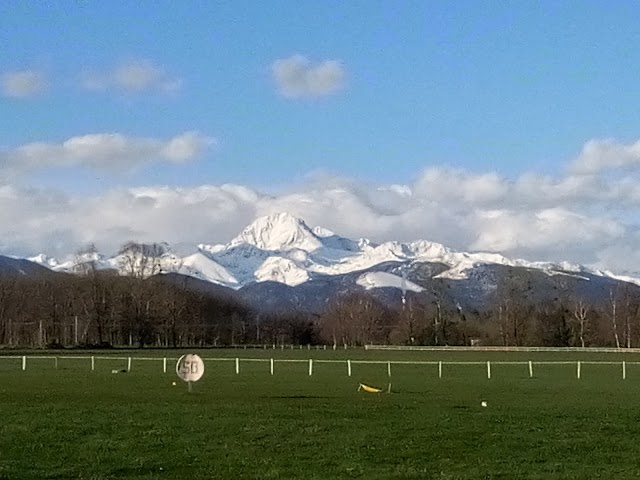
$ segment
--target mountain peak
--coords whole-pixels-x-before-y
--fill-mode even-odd
[[[247,227],[235,238],[229,243],[232,246],[244,243],[252,245],[262,250],[275,251],[285,251],[295,249],[301,249],[307,251],[313,251],[322,246],[322,242],[303,220],[286,212],[282,212],[257,218],[254,222]]]
[[[530,262],[518,259],[512,260],[495,253],[470,253],[454,251],[438,243],[420,240],[409,243],[393,241],[375,244],[363,239],[357,241],[342,237],[327,229],[316,227],[312,230],[303,220],[289,213],[283,212],[257,218],[229,243],[222,245],[199,245],[198,253],[185,257],[169,253],[160,258],[163,272],[175,271],[232,288],[239,288],[255,282],[279,282],[290,286],[299,285],[313,279],[389,268],[398,264],[409,266],[418,263],[440,264],[436,270],[428,270],[441,279],[468,279],[473,271],[487,265],[498,265],[541,270],[548,275],[588,276],[595,275],[640,284],[640,279],[616,276],[609,272],[594,271],[586,267],[564,263]],[[95,251],[85,255],[78,255],[63,262],[41,255],[29,259],[52,270],[64,272],[78,272],[82,262],[98,269],[121,269],[121,257],[104,258]],[[399,280],[383,275],[366,277],[364,286],[396,286]]]

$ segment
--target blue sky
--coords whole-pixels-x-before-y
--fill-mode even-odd
[[[380,207],[368,192],[363,203],[373,210],[371,224],[381,215],[403,218],[418,202],[425,208],[440,200],[415,194],[431,172],[451,172],[447,178],[459,185],[461,174],[474,189],[493,175],[514,191],[531,175],[544,177],[557,190],[574,178],[575,163],[604,162],[617,155],[612,172],[604,165],[591,172],[590,200],[584,201],[584,183],[550,207],[581,218],[584,225],[605,213],[619,228],[571,259],[604,266],[616,263],[602,258],[602,250],[620,242],[631,251],[638,245],[633,205],[610,212],[612,200],[595,199],[593,184],[614,176],[630,188],[637,155],[632,147],[640,135],[640,90],[637,86],[640,67],[640,7],[636,2],[368,1],[88,2],[3,2],[0,11],[0,185],[22,195],[52,195],[68,208],[68,202],[102,202],[124,189],[134,196],[138,188],[193,189],[230,184],[257,192],[260,199],[241,220],[277,207],[264,205],[263,195],[285,200],[289,194],[335,190],[337,184],[350,192],[379,191],[396,184],[411,187],[412,201]],[[434,223],[402,228],[349,230],[344,233],[370,235],[384,240],[394,232],[451,243],[457,248],[484,248],[510,254],[562,259],[573,254],[551,235],[548,246],[527,245],[528,232],[516,231],[514,243],[482,242],[484,232]],[[105,232],[81,233],[69,224],[55,243],[35,231],[26,238],[17,226],[6,233],[0,251],[73,248],[80,242],[105,238]],[[540,205],[522,200],[516,212],[512,195],[488,206],[461,191],[467,212],[540,216]],[[237,211],[227,210],[210,219],[209,239],[224,241],[236,226]],[[282,201],[282,205],[307,217],[343,228],[353,224],[348,212],[341,220]],[[63,143],[74,139],[89,143],[94,150],[65,155]],[[605,151],[598,142],[596,161],[583,150],[587,142],[613,139],[613,147]],[[172,155],[163,150],[173,138],[188,150]],[[122,225],[126,233],[146,238],[155,232]],[[120,135],[121,147],[105,146],[109,134]],[[42,143],[45,147],[25,158],[23,149]],[[620,193],[620,184],[606,183],[605,188]]]

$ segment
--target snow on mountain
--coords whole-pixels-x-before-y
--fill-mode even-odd
[[[333,232],[322,227],[314,227],[312,231],[316,236],[320,238],[323,245],[328,248],[338,250],[352,251],[357,252],[365,245],[369,243],[369,241],[365,239],[361,239],[356,241],[343,237],[337,235]]]
[[[587,273],[629,281],[640,284],[640,280],[627,277],[619,277],[607,272],[593,271],[583,266],[567,263],[530,262],[509,259],[499,254],[456,252],[438,243],[422,240],[406,243],[392,241],[376,244],[366,239],[353,240],[339,236],[323,227],[310,228],[303,220],[287,213],[280,213],[258,218],[227,244],[217,245],[199,244],[197,251],[186,256],[178,256],[170,251],[164,252],[159,260],[161,273],[177,272],[235,289],[254,282],[274,281],[291,286],[299,285],[317,276],[346,274],[370,269],[384,263],[397,262],[408,264],[425,262],[441,264],[447,268],[437,277],[455,280],[468,278],[469,272],[481,265],[499,265],[537,269],[549,275]],[[71,272],[76,271],[78,263],[91,262],[99,268],[114,268],[126,274],[126,259],[119,255],[108,259],[94,253],[92,258],[71,257],[64,262],[42,255],[28,259],[53,270]],[[367,272],[358,278],[358,284],[366,288],[387,287],[401,288],[401,278],[389,273]],[[407,282],[407,290],[421,287]]]
[[[251,244],[241,244],[213,245],[213,246],[202,244],[198,246],[199,251],[218,264],[233,275],[238,283],[238,288],[245,284],[256,281],[255,274],[260,267],[270,256],[270,252],[261,249]]]
[[[64,260],[60,261],[44,254],[40,254],[34,257],[26,258],[30,261],[46,267],[57,272],[71,273],[80,271],[84,268],[92,268],[94,265],[96,269],[102,269],[113,268],[113,259],[106,258],[97,252],[87,252],[79,254],[65,257]]]
[[[276,251],[288,250],[296,248],[310,252],[315,250],[323,245],[321,241],[305,223],[304,221],[287,213],[279,213],[271,216],[260,217],[250,225],[244,229],[242,233],[231,241],[229,245],[232,246],[243,244],[249,244],[263,250]]]
[[[239,284],[237,279],[225,268],[201,252],[198,252],[183,258],[181,264],[176,270],[176,272],[182,274],[194,277],[203,280],[233,288],[237,288]]]
[[[594,272],[597,274],[615,279],[616,280],[622,281],[635,284],[640,286],[640,279],[628,276],[615,274],[609,271],[604,271],[606,272]]]
[[[60,263],[54,258],[50,257],[45,254],[40,254],[33,257],[26,258],[30,261],[54,270]]]
[[[265,261],[255,273],[255,277],[257,281],[273,281],[286,284],[290,286],[296,286],[305,282],[309,279],[309,273],[304,269],[300,267],[293,261],[287,258],[272,256]]]
[[[367,272],[360,276],[356,281],[357,284],[368,290],[374,288],[392,288],[403,289],[403,279],[396,275],[386,272]],[[404,287],[406,291],[410,291],[418,293],[424,291],[424,289],[418,285],[408,280],[404,280]]]

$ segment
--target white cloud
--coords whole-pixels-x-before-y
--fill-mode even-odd
[[[47,143],[39,142],[23,145],[14,149],[0,151],[0,171],[16,174],[33,171],[43,168],[58,168],[87,167],[97,170],[117,172],[130,171],[142,165],[156,161],[165,161],[175,163],[181,163],[194,159],[210,146],[215,143],[214,139],[206,137],[196,132],[186,132],[166,140],[155,138],[132,137],[117,133],[99,133],[73,137],[61,143]]]
[[[428,168],[421,176],[414,187],[414,193],[421,198],[432,199],[440,201],[482,204],[492,204],[504,198],[510,188],[507,182],[494,173],[478,174],[447,168]]]
[[[169,140],[161,149],[160,154],[162,157],[175,163],[182,163],[190,160],[200,155],[204,148],[216,142],[213,139],[205,138],[197,132],[190,131]]]
[[[123,242],[129,239],[187,244],[227,242],[257,216],[283,211],[288,211],[303,218],[312,226],[319,225],[351,238],[367,237],[375,241],[424,239],[440,242],[455,249],[491,251],[532,260],[571,261],[603,267],[604,260],[613,258],[612,250],[622,252],[637,247],[632,227],[613,211],[598,215],[565,207],[539,208],[535,205],[510,205],[507,197],[501,208],[482,207],[468,201],[453,205],[446,199],[425,200],[409,192],[414,186],[388,188],[364,185],[346,181],[339,187],[334,180],[330,185],[315,184],[277,195],[267,195],[245,186],[233,185],[205,185],[193,188],[151,187],[112,190],[100,195],[84,197],[73,197],[54,192],[21,189],[6,186],[0,189],[0,237],[5,242],[0,247],[0,252],[18,254],[50,253],[55,254],[72,252],[84,243],[93,242],[106,252],[114,251]],[[640,260],[624,266],[624,270],[640,272]],[[383,191],[384,200],[373,201]]]
[[[77,196],[48,191],[5,185],[0,187],[0,254],[29,255],[42,252],[55,255],[71,254],[84,244],[94,242],[104,253],[112,253],[125,241],[133,239],[143,241],[167,241],[173,244],[205,242],[213,242],[230,238],[237,233],[254,218],[258,194],[244,187],[231,185],[207,186],[185,189],[181,188],[153,187],[126,189],[115,189],[99,195]]]
[[[336,60],[326,60],[314,64],[303,55],[294,55],[290,57],[274,61],[272,65],[272,74],[279,91],[283,96],[291,98],[325,96],[334,94],[343,89],[345,84],[345,71],[341,62]]]
[[[545,250],[570,253],[572,249],[576,251],[586,246],[590,250],[604,247],[624,236],[625,228],[619,221],[602,216],[598,217],[588,216],[561,208],[552,208],[540,210],[508,209],[493,211],[475,211],[473,229],[477,234],[477,238],[470,246],[473,250],[510,253],[515,251],[526,256],[539,255],[548,257],[549,253],[545,253]],[[596,260],[594,255],[590,260]],[[565,258],[554,258],[560,260]]]
[[[4,96],[19,98],[24,98],[33,97],[41,94],[47,90],[47,83],[44,73],[30,70],[23,71],[19,71],[7,72],[0,77],[0,87]]]
[[[439,242],[458,250],[491,251],[515,258],[545,261],[571,261],[624,274],[640,274],[640,238],[637,212],[640,205],[640,188],[632,177],[612,178],[607,175],[568,175],[557,178],[529,173],[514,179],[507,179],[495,173],[478,173],[434,167],[426,170],[410,185],[373,185],[354,180],[324,176],[285,192],[267,194],[241,185],[205,185],[189,188],[154,186],[111,190],[99,195],[80,196],[0,185],[0,254],[71,253],[84,243],[94,242],[105,252],[113,252],[125,240],[164,241],[174,244],[218,243],[229,241],[257,216],[283,211],[299,216],[312,226],[323,226],[339,234],[353,238],[365,237],[378,242],[390,240],[407,241],[422,239]],[[191,158],[199,150],[190,146],[203,141],[199,135],[187,134],[167,140],[141,139],[98,141],[92,138],[68,142],[73,147],[58,145],[54,148],[73,151],[61,156],[65,162],[99,167],[116,157],[125,165],[131,158],[120,145],[129,145],[137,155],[177,162]],[[51,150],[51,145],[31,145],[35,158],[44,158],[41,152]]]
[[[595,174],[608,170],[631,169],[638,169],[640,166],[640,140],[634,143],[628,145],[622,144],[612,139],[598,140],[593,140],[586,142],[580,154],[570,166],[570,171],[576,174],[580,174],[584,175]]]
[[[593,267],[603,270],[608,270],[617,273],[637,273],[639,271],[638,266],[640,263],[640,232],[637,227],[616,242],[605,246],[596,252],[597,260],[593,263]]]
[[[129,93],[137,93],[147,91],[157,91],[167,93],[179,91],[182,85],[182,80],[169,74],[161,67],[148,60],[132,60],[116,66],[113,70],[100,72],[90,71],[83,72],[81,76],[81,85],[88,90],[100,91],[117,90]]]

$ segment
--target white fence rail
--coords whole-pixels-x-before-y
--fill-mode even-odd
[[[526,368],[529,378],[534,378],[534,365],[576,365],[576,379],[582,379],[582,365],[617,365],[621,367],[621,376],[624,381],[627,377],[627,365],[640,365],[640,361],[546,361],[542,360],[536,361],[529,360],[523,361],[439,361],[365,360],[297,359],[254,358],[226,357],[203,357],[204,362],[225,362],[235,364],[235,372],[238,376],[242,372],[241,364],[246,363],[268,363],[270,375],[274,375],[276,371],[275,363],[286,364],[299,363],[308,365],[308,375],[312,376],[314,372],[314,364],[341,364],[345,366],[345,373],[351,378],[353,371],[353,365],[386,365],[388,378],[392,376],[392,365],[433,366],[437,367],[438,378],[443,378],[446,366],[486,366],[486,379],[492,379],[492,365],[521,365]],[[134,356],[124,357],[105,355],[96,356],[68,355],[53,356],[49,355],[1,355],[0,360],[19,360],[20,369],[25,372],[33,360],[50,360],[54,369],[59,369],[59,360],[72,360],[85,362],[86,368],[95,371],[98,363],[126,362],[127,368],[120,370],[112,370],[113,373],[124,371],[135,371],[134,362],[157,362],[163,373],[167,374],[169,361],[177,361],[178,357],[140,357]]]
[[[529,347],[507,346],[476,346],[472,347],[466,346],[421,346],[399,345],[365,345],[364,350],[403,351],[422,351],[451,352],[516,352],[533,353],[537,352],[560,353],[570,352],[583,353],[640,353],[640,348],[617,348],[595,347]]]

